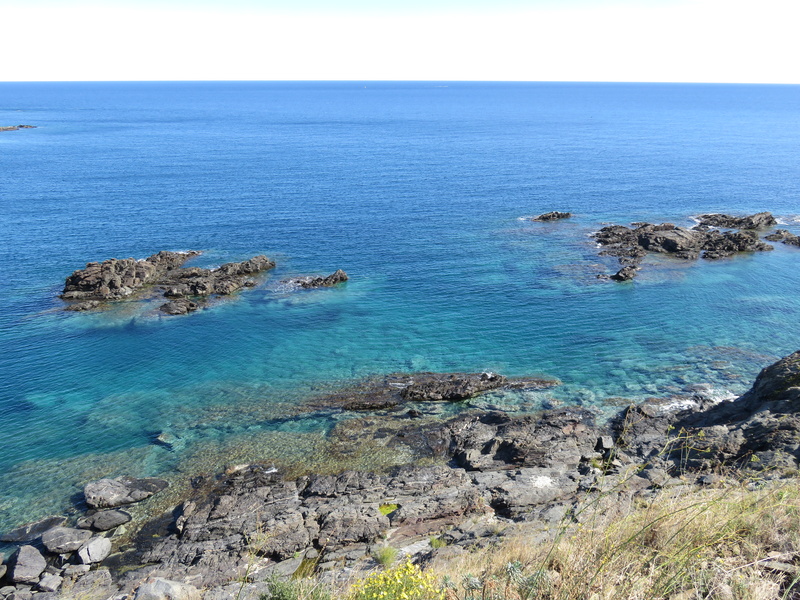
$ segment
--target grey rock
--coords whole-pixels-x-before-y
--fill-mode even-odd
[[[53,574],[45,574],[40,579],[37,587],[40,591],[47,592],[56,592],[59,588],[63,582],[63,578],[57,575]]]
[[[201,597],[199,591],[193,586],[186,584],[161,578],[155,578],[140,586],[136,592],[133,600],[200,600]]]
[[[0,564],[0,582],[5,575],[7,571],[7,569],[6,565],[2,564]]]
[[[30,600],[34,597],[32,591],[28,590],[21,589],[17,589],[5,598],[8,600]]]
[[[101,562],[110,554],[112,547],[111,540],[104,537],[94,537],[83,544],[78,550],[78,554],[80,561],[84,564],[92,564]]]
[[[65,566],[62,575],[66,578],[76,578],[84,575],[90,571],[90,566],[86,564],[74,565],[70,565]]]
[[[10,580],[16,583],[34,583],[38,581],[39,577],[42,573],[47,565],[46,560],[38,550],[32,546],[25,545],[20,547],[11,560],[9,576]]]
[[[127,477],[122,477],[114,479],[103,479],[88,483],[83,490],[87,504],[94,508],[109,508],[141,501],[160,491],[165,490],[169,483],[161,479],[149,478],[138,479]]]
[[[103,510],[77,520],[77,526],[82,529],[92,529],[98,531],[108,531],[126,523],[131,520],[131,515],[125,511],[119,510]]]
[[[64,554],[73,552],[77,550],[92,536],[91,532],[83,530],[64,527],[55,527],[45,532],[42,536],[42,542],[49,552],[56,554]]]
[[[51,516],[39,521],[27,524],[8,532],[0,537],[0,542],[21,543],[26,543],[34,541],[38,538],[46,531],[56,526],[63,525],[66,521],[66,517],[60,516]]]
[[[99,569],[87,573],[76,580],[65,580],[59,592],[65,599],[96,600],[107,600],[119,592],[119,586],[115,584],[108,569]]]

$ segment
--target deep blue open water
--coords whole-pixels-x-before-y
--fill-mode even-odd
[[[322,447],[331,421],[319,416],[285,420],[307,396],[370,375],[399,371],[495,371],[510,375],[547,374],[565,383],[552,392],[495,398],[510,408],[562,403],[595,406],[601,411],[631,400],[682,393],[692,384],[707,383],[722,397],[743,392],[761,367],[800,347],[800,249],[776,244],[776,251],[715,262],[686,263],[652,257],[634,284],[599,282],[595,275],[616,270],[614,260],[600,258],[588,234],[604,224],[645,220],[690,225],[696,213],[772,211],[790,230],[800,234],[800,86],[613,84],[371,83],[0,83],[0,125],[31,124],[39,128],[0,133],[0,437],[0,530],[65,508],[85,481],[108,474],[173,475],[253,459],[301,462]],[[142,258],[162,249],[204,251],[194,264],[213,265],[265,253],[279,264],[257,288],[186,318],[161,317],[152,305],[126,305],[98,314],[64,313],[58,296],[66,276],[89,261],[117,257]],[[328,273],[344,268],[351,281],[334,289],[288,293],[278,283],[290,275]],[[574,219],[552,224],[532,223],[521,218],[552,210],[572,210]],[[181,438],[173,450],[151,443],[161,431]]]

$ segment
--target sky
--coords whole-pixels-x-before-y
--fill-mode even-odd
[[[354,80],[702,82],[711,83],[800,83],[800,36],[796,33],[800,4],[795,0],[226,0],[0,0],[0,10],[4,23],[0,37],[0,81],[211,80]]]

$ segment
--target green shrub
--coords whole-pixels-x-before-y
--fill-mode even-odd
[[[373,558],[383,567],[387,568],[394,564],[398,555],[398,550],[392,546],[386,545],[380,547],[373,551]]]
[[[331,600],[331,593],[312,580],[307,579],[303,580],[285,580],[274,576],[268,580],[269,588],[269,593],[261,596],[261,600]]]
[[[429,539],[430,544],[433,549],[443,548],[443,547],[447,546],[447,542],[441,538],[433,536]]]

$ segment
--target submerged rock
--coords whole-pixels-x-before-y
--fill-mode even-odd
[[[504,386],[507,381],[504,376],[493,373],[488,372],[477,374],[458,374],[444,375],[438,378],[427,378],[421,381],[410,382],[401,392],[401,396],[408,401],[459,401],[473,397],[483,392]]]
[[[67,519],[63,516],[50,516],[42,520],[24,525],[6,533],[0,536],[0,542],[13,543],[23,543],[32,542],[38,538],[46,531],[55,527],[63,525]]]
[[[324,408],[337,407],[346,410],[359,411],[393,409],[408,402],[454,402],[466,400],[495,389],[546,389],[560,384],[559,380],[539,378],[508,378],[491,372],[477,373],[439,373],[424,372],[408,374],[393,374],[360,382],[356,387],[318,398],[308,402],[313,407]],[[419,411],[412,411],[411,417]]]
[[[138,502],[147,498],[154,494],[168,488],[168,483],[164,479],[148,478],[139,479],[127,477],[121,477],[114,479],[102,479],[86,484],[84,491],[86,503],[93,508],[108,508]]]
[[[545,213],[538,216],[530,219],[532,221],[545,222],[569,218],[573,215],[569,212],[563,212],[554,211]]]

